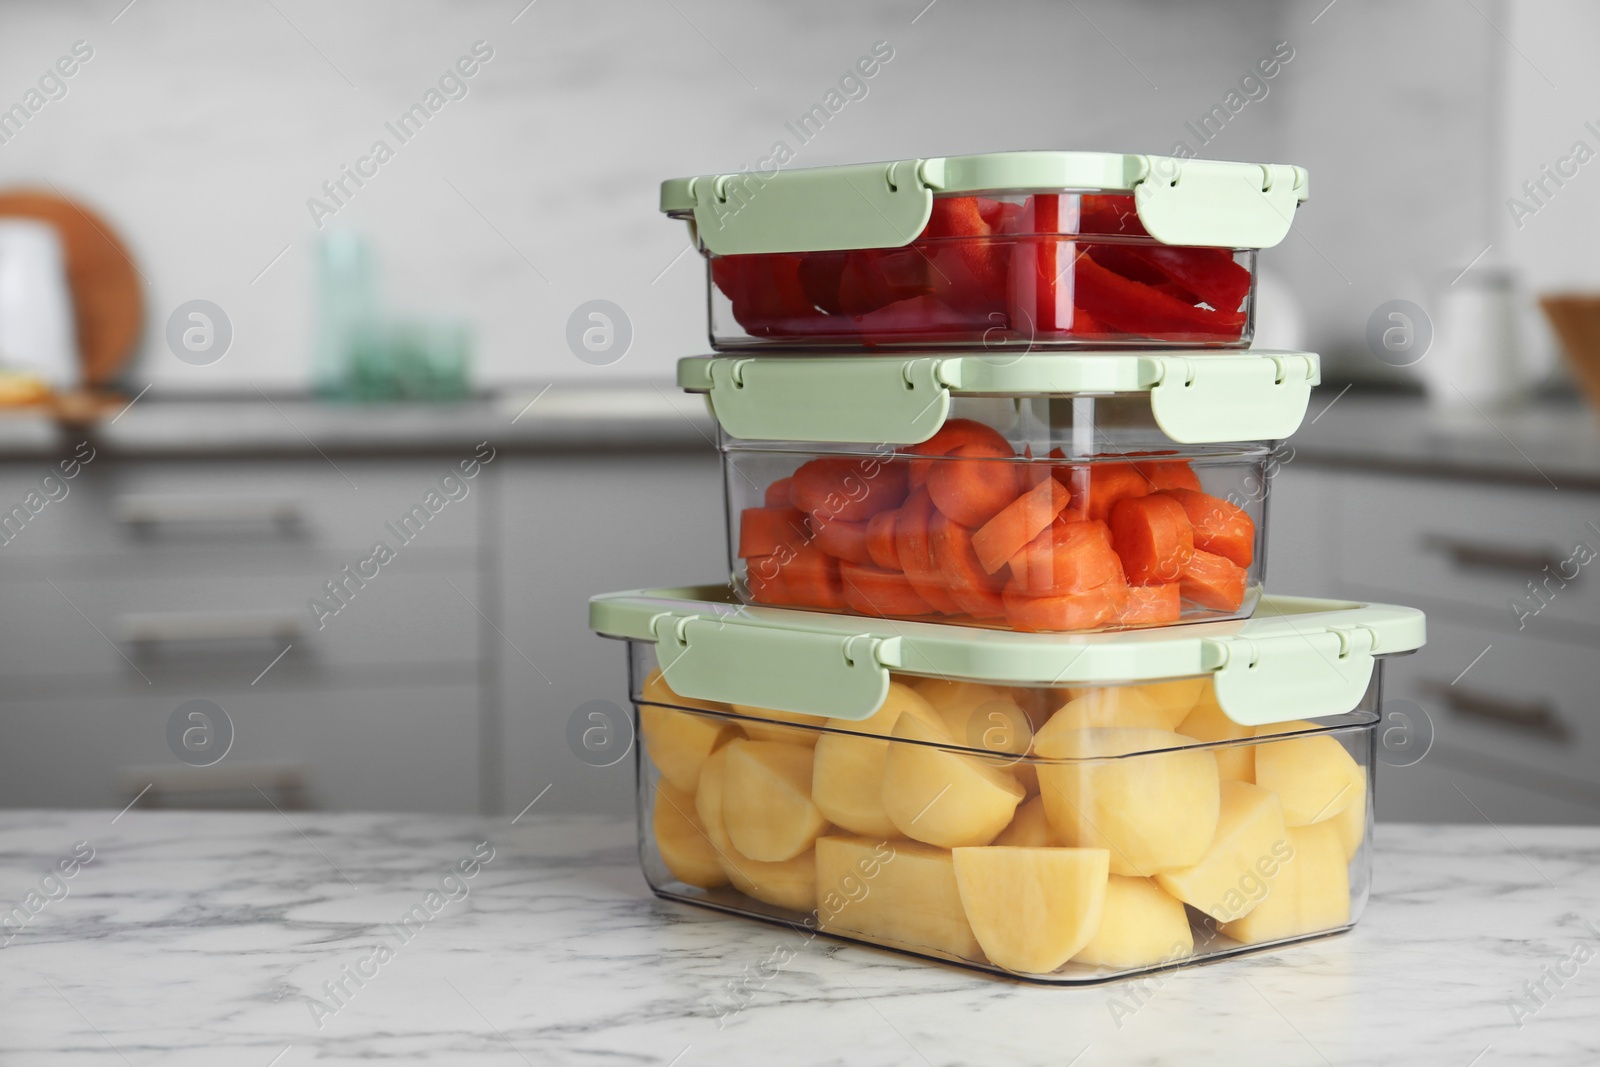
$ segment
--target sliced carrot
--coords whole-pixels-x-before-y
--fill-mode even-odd
[[[764,504],[769,507],[792,506],[791,492],[792,488],[792,478],[785,477],[776,480],[769,484],[764,493]]]
[[[814,542],[821,550],[838,559],[859,563],[871,563],[867,542],[868,522],[850,522],[842,519],[820,520],[813,515],[812,522],[815,533]]]
[[[1177,622],[1181,615],[1180,585],[1177,581],[1163,584],[1129,587],[1127,602],[1115,619],[1118,626],[1145,627],[1167,625]]]
[[[941,513],[936,513],[930,521],[930,537],[933,561],[951,597],[959,608],[975,618],[998,618],[1006,613],[1000,594],[1006,576],[994,576],[984,570],[973,547],[971,532]]]
[[[938,510],[962,526],[981,527],[1017,498],[1021,492],[1019,465],[1008,447],[1002,455],[987,445],[965,445],[934,461],[925,486]]]
[[[1172,583],[1178,580],[1184,567],[1195,552],[1194,532],[1182,505],[1163,493],[1148,496],[1124,498],[1112,508],[1108,521],[1114,549],[1120,558],[1129,583],[1138,586]]]
[[[1255,523],[1244,510],[1230,502],[1206,493],[1176,488],[1162,491],[1182,505],[1194,529],[1194,542],[1198,550],[1219,555],[1242,567],[1248,567],[1254,559]]]
[[[1050,476],[1008,505],[973,534],[972,543],[984,571],[991,574],[997,572],[1025,545],[1049,526],[1068,504],[1071,493],[1060,483]]]
[[[986,446],[994,450],[996,455],[1011,455],[1015,452],[1004,436],[990,426],[974,420],[956,418],[948,420],[932,438],[905,451],[917,456],[944,456],[960,447],[973,444]],[[913,490],[925,483],[932,468],[931,461],[914,459],[909,462],[909,485]]]
[[[897,549],[895,531],[899,509],[895,509],[875,514],[867,523],[867,548],[873,564],[880,568],[893,571],[902,570]]]
[[[1144,496],[1151,492],[1150,484],[1140,472],[1136,464],[1121,462],[1099,462],[1093,464],[1058,468],[1057,477],[1063,479],[1072,491],[1073,506],[1086,512],[1091,520],[1104,520],[1118,501],[1126,498]]]
[[[773,556],[747,558],[746,565],[746,580],[751,600],[757,603],[779,605],[787,603],[789,596],[778,561]]]
[[[926,615],[934,611],[917,591],[906,575],[900,572],[846,562],[839,564],[845,605],[858,613],[881,617]]]
[[[1129,588],[1121,582],[1110,582],[1091,590],[1063,595],[1030,596],[1020,592],[1014,580],[1004,591],[1003,596],[1007,622],[1013,629],[1036,632],[1089,630],[1104,626],[1116,619],[1128,600]]]
[[[1204,551],[1196,551],[1186,567],[1180,580],[1181,597],[1205,608],[1223,612],[1235,612],[1243,605],[1246,589],[1247,571],[1222,556]]]
[[[1113,548],[1110,531],[1104,522],[1086,521],[1052,526],[1026,545],[1010,562],[1013,584],[1019,594],[1036,596],[1061,595],[1093,589],[1114,581],[1126,584],[1121,563]]]
[[[943,586],[942,579],[935,570],[929,539],[929,525],[932,515],[936,513],[927,489],[923,487],[914,491],[899,510],[896,526],[896,551],[902,569],[919,595],[935,610],[947,614],[956,614],[960,610]]]
[[[795,471],[791,490],[794,506],[810,514],[848,521],[863,521],[878,512],[898,506],[906,496],[906,466],[874,457],[825,456],[810,460]]]
[[[1177,488],[1201,491],[1201,482],[1187,460],[1166,460],[1139,464],[1138,468],[1155,491]]]
[[[780,561],[780,573],[789,596],[788,603],[798,606],[835,610],[844,607],[844,602],[837,560],[812,545],[808,544],[795,549],[791,554],[780,553],[770,558]]]
[[[740,529],[737,555],[740,559],[773,555],[786,545],[799,546],[811,538],[803,512],[791,507],[774,507],[745,508],[740,515]]]

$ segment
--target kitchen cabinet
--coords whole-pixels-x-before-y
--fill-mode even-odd
[[[1600,493],[1580,488],[1558,491],[1536,478],[1516,482],[1329,466],[1304,456],[1283,466],[1271,491],[1267,583],[1274,590],[1406,603],[1429,612],[1429,644],[1414,656],[1393,661],[1388,676],[1385,703],[1408,702],[1423,710],[1434,740],[1422,763],[1379,769],[1377,814],[1391,821],[1600,822],[1600,786],[1593,773],[1600,750],[1600,665],[1592,653],[1600,639],[1600,588],[1577,547],[1582,542],[1600,551]]]

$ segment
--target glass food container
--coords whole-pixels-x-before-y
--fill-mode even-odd
[[[1299,167],[1087,152],[1013,152],[820,168],[715,174],[668,180],[661,187],[661,211],[690,223],[691,239],[706,258],[712,348],[871,349],[900,346],[1018,348],[1198,346],[1241,349],[1251,342],[1256,250],[1280,243],[1308,192],[1308,173]]]
[[[1423,644],[1424,617],[1409,608],[1272,597],[1254,620],[1130,634],[1051,638],[912,623],[864,629],[860,620],[732,604],[703,588],[612,594],[590,602],[593,629],[627,641],[637,725],[640,850],[646,880],[659,896],[1043,983],[1082,984],[1132,976],[1341,932],[1360,919],[1370,886],[1374,738],[1384,659]]]
[[[833,359],[702,357],[680,361],[679,384],[707,396],[722,433],[732,588],[747,602],[896,618],[920,618],[1031,631],[1090,631],[1147,627],[1248,616],[1261,592],[1269,477],[1288,454],[1271,446],[1297,429],[1319,371],[1314,354],[1262,353],[1192,356],[1057,353],[1020,358],[990,355]]]

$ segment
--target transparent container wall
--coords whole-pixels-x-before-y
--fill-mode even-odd
[[[1090,983],[1203,961],[1342,931],[1359,919],[1371,885],[1372,763],[1379,675],[1361,705],[1347,715],[1255,729],[1235,725],[1216,708],[1207,678],[1083,689],[1046,689],[897,676],[884,707],[868,721],[850,722],[677,698],[656,671],[653,645],[635,642],[631,650],[640,729],[639,800],[642,863],[652,889],[662,896],[1014,976],[1053,983]]]
[[[708,253],[711,343],[717,350],[762,347],[855,349],[902,346],[1043,348],[1184,346],[1243,349],[1251,342],[1255,251],[1166,245],[1146,234],[1129,194],[1055,193],[940,196],[920,238],[901,248],[716,256]]]
[[[1264,445],[1179,448],[1139,421],[1147,401],[1028,397],[958,400],[956,406],[986,419],[952,418],[930,442],[897,450],[882,446],[723,441],[732,581],[742,601],[884,617],[920,618],[1029,631],[1082,632],[1247,617],[1259,599],[1264,567],[1265,502],[1271,454]]]

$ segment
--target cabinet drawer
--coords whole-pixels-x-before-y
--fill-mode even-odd
[[[348,584],[344,606],[327,595],[322,583],[340,575],[309,576],[296,573],[267,576],[206,575],[164,579],[26,581],[7,584],[5,613],[0,614],[0,677],[55,676],[112,676],[165,686],[191,679],[248,683],[287,645],[294,646],[274,668],[275,681],[302,680],[334,667],[370,665],[419,666],[477,660],[482,619],[467,598],[477,598],[475,571],[461,570],[432,573],[405,572],[403,555],[383,568],[360,589]],[[307,604],[313,598],[339,611],[319,619]]]
[[[303,767],[308,804],[314,808],[469,812],[477,809],[478,690],[472,686],[450,685],[288,694],[267,692],[221,693],[201,689],[130,699],[7,701],[6,744],[0,746],[0,807],[123,807],[129,798],[117,792],[118,779],[127,769],[149,764],[184,769],[166,745],[167,720],[186,699],[207,698],[223,709],[233,724],[234,743],[217,767],[270,761]]]
[[[1395,661],[1384,699],[1404,698],[1425,707],[1434,725],[1436,752],[1457,753],[1483,773],[1497,766],[1509,768],[1507,777],[1525,781],[1530,788],[1600,804],[1600,708],[1594,697],[1600,690],[1600,661],[1579,647],[1430,618],[1427,646],[1415,656]]]
[[[338,469],[323,461],[136,462],[120,464],[103,457],[84,467],[75,479],[55,482],[52,499],[38,491],[47,467],[6,466],[0,476],[0,559],[117,554],[133,565],[201,552],[225,551],[256,561],[321,551],[354,552],[382,539],[392,547],[469,550],[476,546],[482,478],[464,479],[452,459],[392,461],[338,459]]]
[[[1600,625],[1600,545],[1600,494],[1533,488],[1476,485],[1371,476],[1346,495],[1346,506],[1340,509],[1341,577],[1353,588],[1382,597],[1421,600],[1475,612],[1480,619],[1515,630],[1525,621],[1530,628],[1546,621]]]

